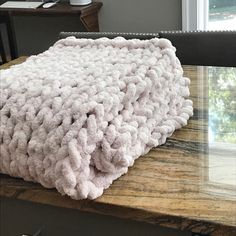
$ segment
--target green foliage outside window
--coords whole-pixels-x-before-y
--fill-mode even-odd
[[[235,68],[229,68],[226,70],[223,68],[218,68],[209,68],[209,119],[209,125],[214,137],[214,141],[219,142],[223,142],[236,143],[236,72]]]

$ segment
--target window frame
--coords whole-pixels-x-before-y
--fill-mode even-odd
[[[182,0],[182,31],[186,31],[207,30],[208,26],[209,10],[209,0]]]

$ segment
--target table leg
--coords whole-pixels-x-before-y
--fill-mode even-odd
[[[93,10],[91,11],[81,12],[80,19],[82,23],[88,32],[99,32],[99,28],[98,15],[98,10]]]
[[[6,16],[7,18],[6,25],[8,37],[10,50],[11,58],[12,60],[17,58],[18,56],[17,48],[17,44],[15,32],[13,21],[11,14],[10,13]]]
[[[2,37],[1,32],[0,33],[0,56],[1,54],[2,63],[0,61],[0,65],[1,64],[3,64],[7,62],[6,55],[4,48]]]

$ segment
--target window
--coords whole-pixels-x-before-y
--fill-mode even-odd
[[[225,29],[231,30],[235,30],[236,28],[236,0],[209,0],[209,12],[208,29],[211,30],[227,30]]]
[[[197,1],[189,0],[182,0],[182,22],[183,22],[182,26],[183,30],[191,31],[192,30],[236,30],[236,0],[195,0]]]

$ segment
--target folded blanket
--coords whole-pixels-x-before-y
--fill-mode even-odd
[[[192,102],[186,98],[189,94],[189,79],[184,77],[180,63],[175,54],[175,49],[168,40],[155,38],[150,40],[126,39],[119,37],[114,39],[102,38],[94,40],[90,39],[77,39],[73,36],[57,41],[49,50],[36,56],[29,57],[26,62],[1,71],[1,118],[0,135],[1,153],[0,172],[22,178],[27,181],[38,182],[49,189],[54,187],[62,194],[69,195],[72,199],[98,198],[103,192],[116,179],[127,172],[129,166],[134,165],[134,160],[146,153],[152,148],[165,143],[166,139],[177,129],[182,127],[193,113]]]

